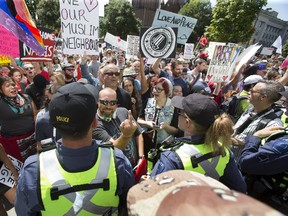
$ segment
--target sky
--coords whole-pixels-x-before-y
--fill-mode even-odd
[[[288,21],[288,0],[268,0],[268,4],[262,9],[271,8],[275,11],[278,12],[278,18],[282,19],[283,20]],[[99,4],[99,14],[100,16],[104,16],[104,5],[108,3],[110,1],[108,0],[98,0]],[[216,0],[210,0],[212,4],[212,8],[216,3]],[[132,2],[132,0],[128,0],[131,2]]]

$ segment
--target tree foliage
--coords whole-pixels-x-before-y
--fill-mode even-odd
[[[284,57],[288,56],[288,40],[287,38],[285,45],[284,45],[282,50],[282,54]]]
[[[141,23],[139,19],[137,19],[133,10],[131,3],[126,0],[110,0],[109,4],[105,7],[104,11],[105,13],[104,17],[100,22],[100,37],[101,37],[105,36],[106,32],[108,32],[114,35],[120,36],[121,38],[126,39],[126,38],[128,34],[137,35],[139,34],[139,29],[141,25]]]
[[[56,34],[60,31],[61,20],[60,15],[60,7],[59,0],[39,0],[38,4],[36,6],[37,21],[37,25],[39,25],[55,31],[55,35]]]
[[[209,39],[211,41],[228,42],[232,42],[236,43],[248,41],[251,37],[255,30],[253,22],[259,13],[262,7],[267,4],[267,0],[218,0],[216,5],[213,11],[213,17],[210,26],[205,30],[207,30],[205,34]]]
[[[38,4],[39,0],[25,0],[25,2],[32,18],[35,23],[36,23],[36,5]]]
[[[206,25],[207,26],[209,26],[212,18],[212,9],[211,5],[210,0],[192,0],[194,1],[190,1],[183,6],[179,12],[179,14],[180,14],[191,17],[197,19],[197,23],[193,31],[188,40],[188,42],[192,42],[194,43],[204,34]]]

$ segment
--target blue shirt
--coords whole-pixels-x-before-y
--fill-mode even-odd
[[[41,198],[39,187],[38,159],[38,155],[35,155],[28,158],[25,162],[20,174],[18,183],[16,191],[15,206],[15,210],[18,216],[34,216],[39,215],[39,212],[44,209],[40,202],[39,198]],[[67,148],[61,145],[61,141],[56,144],[58,154],[58,159],[64,169],[70,172],[75,172],[79,171],[86,170],[93,166],[97,157],[98,153],[98,145],[94,139],[91,146],[84,147],[76,149]],[[119,195],[120,201],[119,207],[126,208],[126,199],[128,191],[134,184],[134,178],[131,165],[127,158],[124,155],[121,150],[114,148],[115,158],[115,165],[118,179],[117,186],[117,194]]]
[[[182,87],[182,92],[184,97],[185,96],[189,93],[188,92],[187,82],[181,77],[174,79],[168,72],[161,70],[159,77],[161,78],[162,77],[167,78],[170,82],[171,80],[172,85],[175,86],[173,85],[178,85]]]
[[[235,162],[233,154],[230,151],[230,159],[226,167],[225,168],[223,176],[220,177],[219,181],[231,189],[233,189],[239,191],[243,193],[246,193],[246,184]],[[169,151],[164,151],[161,155],[154,168],[151,176],[154,176],[161,173],[171,170],[181,169],[183,170],[184,168],[182,162],[177,154],[173,151],[167,150]],[[185,142],[185,140],[190,143],[195,145],[204,143],[205,137],[204,135],[196,135],[198,136],[184,137],[180,139],[184,142]]]

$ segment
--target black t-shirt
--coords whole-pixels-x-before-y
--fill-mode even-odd
[[[118,87],[116,91],[118,103],[118,107],[123,107],[127,109],[128,110],[132,110],[132,108],[131,97],[127,91],[122,88]]]

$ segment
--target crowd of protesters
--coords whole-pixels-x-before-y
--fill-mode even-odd
[[[45,141],[50,140],[58,146],[63,142],[64,148],[56,147],[63,158],[59,160],[60,165],[66,157],[68,161],[73,160],[67,154],[75,155],[75,152],[65,153],[66,145],[73,148],[73,139],[89,139],[91,145],[92,138],[120,150],[113,153],[118,158],[113,163],[114,169],[129,173],[118,176],[121,186],[112,185],[121,199],[110,203],[114,212],[120,205],[119,212],[127,212],[125,205],[127,193],[131,186],[139,181],[140,175],[153,176],[169,170],[180,169],[196,171],[218,180],[231,189],[245,193],[268,204],[283,213],[288,215],[288,145],[286,131],[288,111],[288,90],[285,91],[288,80],[287,59],[278,54],[266,56],[257,55],[238,70],[234,71],[230,81],[226,83],[205,82],[205,78],[210,60],[208,54],[201,50],[194,59],[184,59],[179,53],[175,59],[158,59],[152,64],[147,64],[147,60],[139,55],[130,59],[126,58],[125,52],[119,49],[103,48],[98,55],[65,55],[60,51],[55,51],[52,63],[14,61],[11,57],[11,65],[1,65],[0,88],[0,105],[1,109],[0,120],[0,142],[3,146],[2,151],[25,163],[23,170],[23,178],[18,182],[15,206],[18,215],[37,215],[40,211],[45,213],[46,205],[53,205],[45,200],[44,205],[41,201],[29,200],[29,194],[36,191],[35,187],[31,188],[33,184],[40,184],[34,179],[37,173],[29,174],[29,167],[35,168],[37,159],[29,160],[29,157],[45,150]],[[87,113],[71,111],[76,105],[71,102],[71,110],[63,105],[63,112],[71,112],[71,119],[78,117],[76,123],[68,129],[59,125],[51,114],[62,109],[56,104],[56,97],[64,104],[64,100],[58,94],[81,94],[73,90],[87,85],[93,89],[95,107],[91,106]],[[74,161],[62,169],[72,173],[92,167],[90,163],[79,165]],[[92,121],[91,132],[87,132],[91,122],[83,123],[85,136],[81,136],[75,130],[82,131],[81,124],[86,121],[85,117],[93,111],[98,123]],[[9,202],[14,205],[15,191],[1,183],[1,194],[9,197]],[[232,113],[222,107],[227,106],[233,97],[240,102],[234,104],[236,112]],[[83,94],[90,98],[85,86]],[[18,181],[18,176],[13,169],[14,178]],[[89,149],[79,154],[89,154]],[[82,211],[89,211],[87,205]],[[135,171],[141,167],[140,174]],[[41,156],[40,161],[47,163]],[[6,164],[8,160],[0,158]],[[86,100],[83,104],[91,105]],[[84,160],[83,155],[77,159]],[[45,176],[41,176],[41,185],[43,180]],[[104,207],[107,203],[100,201]],[[116,177],[109,173],[110,178]],[[91,160],[92,155],[86,155]]]

